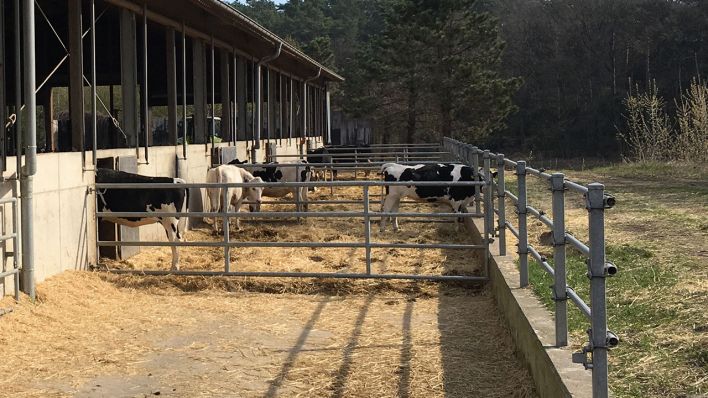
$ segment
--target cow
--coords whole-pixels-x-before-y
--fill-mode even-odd
[[[324,163],[332,163],[332,156],[329,155],[327,148],[321,147],[322,148],[311,149],[307,150],[307,162],[312,164],[313,172],[313,180],[320,181],[325,179],[325,173],[324,168],[317,165]]]
[[[307,161],[295,161],[294,162],[272,163],[266,163],[261,166],[250,166],[246,168],[255,176],[259,177],[265,182],[271,183],[284,182],[309,182],[311,178],[311,167]],[[292,193],[295,200],[303,204],[304,211],[308,210],[307,187],[268,187],[263,190],[263,196],[272,197],[283,197],[290,193]],[[279,166],[282,164],[296,164],[299,166]]]
[[[382,212],[389,213],[394,213],[398,212],[400,201],[404,196],[416,201],[427,202],[441,202],[449,204],[455,213],[465,212],[467,208],[474,200],[477,186],[417,186],[413,185],[405,186],[386,186],[382,208]],[[380,168],[384,181],[394,182],[399,181],[427,182],[431,181],[452,182],[459,182],[474,181],[473,168],[460,164],[423,164],[408,166],[392,163],[387,163]],[[387,222],[392,218],[394,231],[399,231],[397,216],[382,217],[380,228],[381,233],[385,230]]]
[[[96,168],[95,183],[124,183],[133,184],[166,183],[175,184],[175,188],[146,188],[122,189],[100,188],[96,190],[98,201],[99,210],[103,212],[147,212],[153,214],[137,217],[103,217],[104,220],[129,227],[137,227],[154,223],[160,223],[164,228],[168,239],[171,243],[184,238],[187,216],[182,217],[160,216],[159,213],[186,213],[188,203],[189,190],[178,186],[186,182],[180,178],[161,177],[151,177],[103,168]],[[172,270],[179,270],[179,254],[176,247],[172,245]]]
[[[259,211],[263,189],[263,187],[254,186],[254,187],[207,188],[208,203],[212,212],[227,211],[229,206],[233,204],[236,213],[240,212],[240,207],[244,200],[250,201],[249,208],[251,212]],[[264,181],[260,177],[256,177],[246,170],[242,168],[232,165],[222,165],[217,167],[209,169],[207,173],[207,183],[261,183]],[[213,218],[213,230],[216,235],[219,232],[215,216]],[[227,204],[223,203],[223,189],[227,189],[226,196],[227,200]],[[240,218],[236,217],[236,228],[240,230]]]
[[[356,163],[371,162],[371,157],[372,151],[368,143],[360,146],[351,145],[337,146],[331,146],[319,148],[312,150],[308,150],[307,155],[307,161],[314,164],[319,163],[349,164]],[[329,166],[332,171],[332,175],[333,179],[337,179],[338,174],[338,170],[336,166]],[[369,171],[365,169],[365,177],[368,177]],[[344,167],[345,168],[351,169],[351,166]]]

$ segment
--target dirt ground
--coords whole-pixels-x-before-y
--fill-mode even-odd
[[[0,396],[15,397],[277,397],[536,397],[529,373],[515,355],[509,332],[503,327],[492,299],[481,285],[456,285],[419,282],[286,279],[121,276],[99,272],[66,272],[39,285],[36,305],[23,298],[18,305],[9,298],[0,301],[0,308],[14,309],[0,319]],[[333,249],[241,248],[232,250],[232,270],[364,272],[364,249]],[[246,241],[311,241],[336,242],[363,240],[363,221],[343,219],[313,219],[305,221],[245,222],[241,231],[232,230],[232,239]],[[381,249],[373,251],[373,272],[432,274],[481,274],[481,268],[470,251]],[[378,224],[372,224],[373,241],[472,243],[453,223],[423,223],[401,219],[402,232],[378,232]],[[171,256],[169,248],[148,249],[125,261],[103,259],[103,265],[126,269],[169,269]],[[185,248],[180,250],[182,270],[223,270],[223,248]],[[189,231],[188,241],[216,241],[208,226]],[[362,210],[356,205],[311,205],[311,210]],[[337,191],[337,198],[361,198],[361,187]],[[262,210],[291,211],[293,206],[269,205]],[[332,199],[329,191],[320,190],[310,198]],[[426,204],[413,211],[437,208]]]
[[[280,293],[255,293],[246,289],[247,283],[216,281],[196,278],[116,276],[90,272],[66,272],[39,285],[36,305],[25,299],[17,304],[7,297],[1,304],[14,310],[0,318],[0,396],[9,397],[202,397],[535,397],[530,376],[514,354],[509,334],[501,325],[491,298],[481,288],[398,282],[398,290],[374,284],[351,294],[331,294],[342,281],[322,282],[319,291],[308,294]]]

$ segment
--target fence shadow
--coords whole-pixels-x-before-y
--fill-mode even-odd
[[[533,382],[526,368],[517,357],[511,336],[502,321],[494,301],[485,285],[480,283],[456,284],[439,284],[438,321],[444,390],[447,397],[536,397]],[[471,265],[460,270],[454,257],[459,255],[460,250],[444,250],[443,272],[484,275],[484,251],[478,250],[473,253],[468,251],[464,253]],[[479,244],[481,239],[472,235],[466,243]]]

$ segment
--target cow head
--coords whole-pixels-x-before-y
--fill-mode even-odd
[[[250,187],[244,188],[246,192],[246,199],[250,202],[249,209],[252,212],[259,212],[261,204],[262,198],[263,187],[258,186],[254,187]],[[245,182],[252,183],[263,183],[264,181],[259,177],[255,177]]]

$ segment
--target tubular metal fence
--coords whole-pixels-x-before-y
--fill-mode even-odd
[[[370,192],[372,188],[381,188],[389,186],[409,186],[406,182],[360,181],[346,181],[290,182],[266,183],[203,183],[179,184],[180,188],[192,189],[221,188],[222,203],[228,203],[226,188],[245,187],[284,188],[337,187],[361,187],[363,192],[362,200],[327,200],[326,204],[362,204],[362,211],[275,211],[246,213],[223,210],[215,212],[154,213],[142,212],[96,212],[96,218],[109,217],[117,218],[134,217],[206,217],[222,219],[224,236],[222,241],[165,242],[161,241],[107,241],[97,240],[97,247],[110,246],[197,247],[224,247],[224,267],[222,271],[114,270],[109,271],[120,273],[132,273],[160,275],[172,274],[179,275],[215,275],[238,276],[340,278],[369,279],[401,279],[443,281],[447,280],[464,281],[483,281],[488,279],[488,269],[483,276],[463,275],[382,274],[372,272],[372,249],[396,248],[401,249],[439,249],[462,250],[484,250],[488,259],[488,244],[484,241],[478,244],[428,243],[406,243],[376,242],[372,240],[371,221],[384,217],[394,217],[424,219],[442,219],[455,220],[462,218],[483,217],[480,213],[395,212],[371,211],[371,197],[382,195]],[[232,270],[232,262],[229,248],[236,247],[285,247],[308,248],[357,248],[366,250],[365,269],[361,272],[338,273],[334,272],[250,272]],[[363,221],[363,241],[349,242],[270,242],[232,241],[228,233],[232,218],[246,218],[258,220],[288,218],[344,218],[359,219]],[[175,184],[96,184],[96,190],[113,189],[154,189],[175,188]],[[420,186],[473,186],[480,187],[489,185],[488,181],[470,181],[466,182],[429,182],[415,183]],[[299,209],[303,203],[298,197],[290,201],[270,201],[267,203],[294,204]],[[302,168],[303,164],[285,163],[277,166]],[[319,203],[316,201],[307,201],[308,205]],[[261,164],[246,165],[239,166],[264,166]],[[365,167],[373,168],[377,166],[365,164]],[[406,204],[414,202],[402,201]]]
[[[510,231],[518,240],[520,287],[529,286],[528,254],[555,280],[551,287],[555,306],[555,336],[556,346],[566,346],[568,342],[568,328],[567,305],[568,298],[588,319],[591,326],[588,330],[589,342],[581,351],[573,354],[573,362],[580,363],[592,371],[593,397],[607,397],[609,393],[608,384],[608,349],[620,343],[618,337],[607,328],[606,302],[606,277],[617,274],[617,267],[605,258],[604,210],[614,207],[615,198],[605,192],[603,184],[591,183],[586,186],[567,180],[562,173],[549,174],[527,166],[525,161],[513,161],[500,154],[496,154],[450,138],[444,138],[443,147],[468,164],[478,165],[481,157],[487,176],[493,161],[498,174],[491,186],[496,189],[497,206],[491,197],[493,189],[487,189],[485,201],[494,211],[485,211],[485,226],[492,226],[497,215],[497,228],[493,233],[499,240],[499,255],[507,255],[506,230]],[[566,244],[572,244],[587,259],[591,306],[585,302],[572,288],[567,286],[566,275]],[[583,195],[589,215],[588,229],[589,243],[585,244],[565,230],[565,191]],[[553,239],[553,266],[528,241],[528,217],[529,213],[551,230]],[[550,218],[543,212],[529,205],[527,197],[527,175],[536,177],[549,184],[551,191],[552,214]],[[517,196],[506,189],[505,167],[512,168],[517,178]],[[513,204],[519,219],[516,227],[506,218],[507,197]]]

